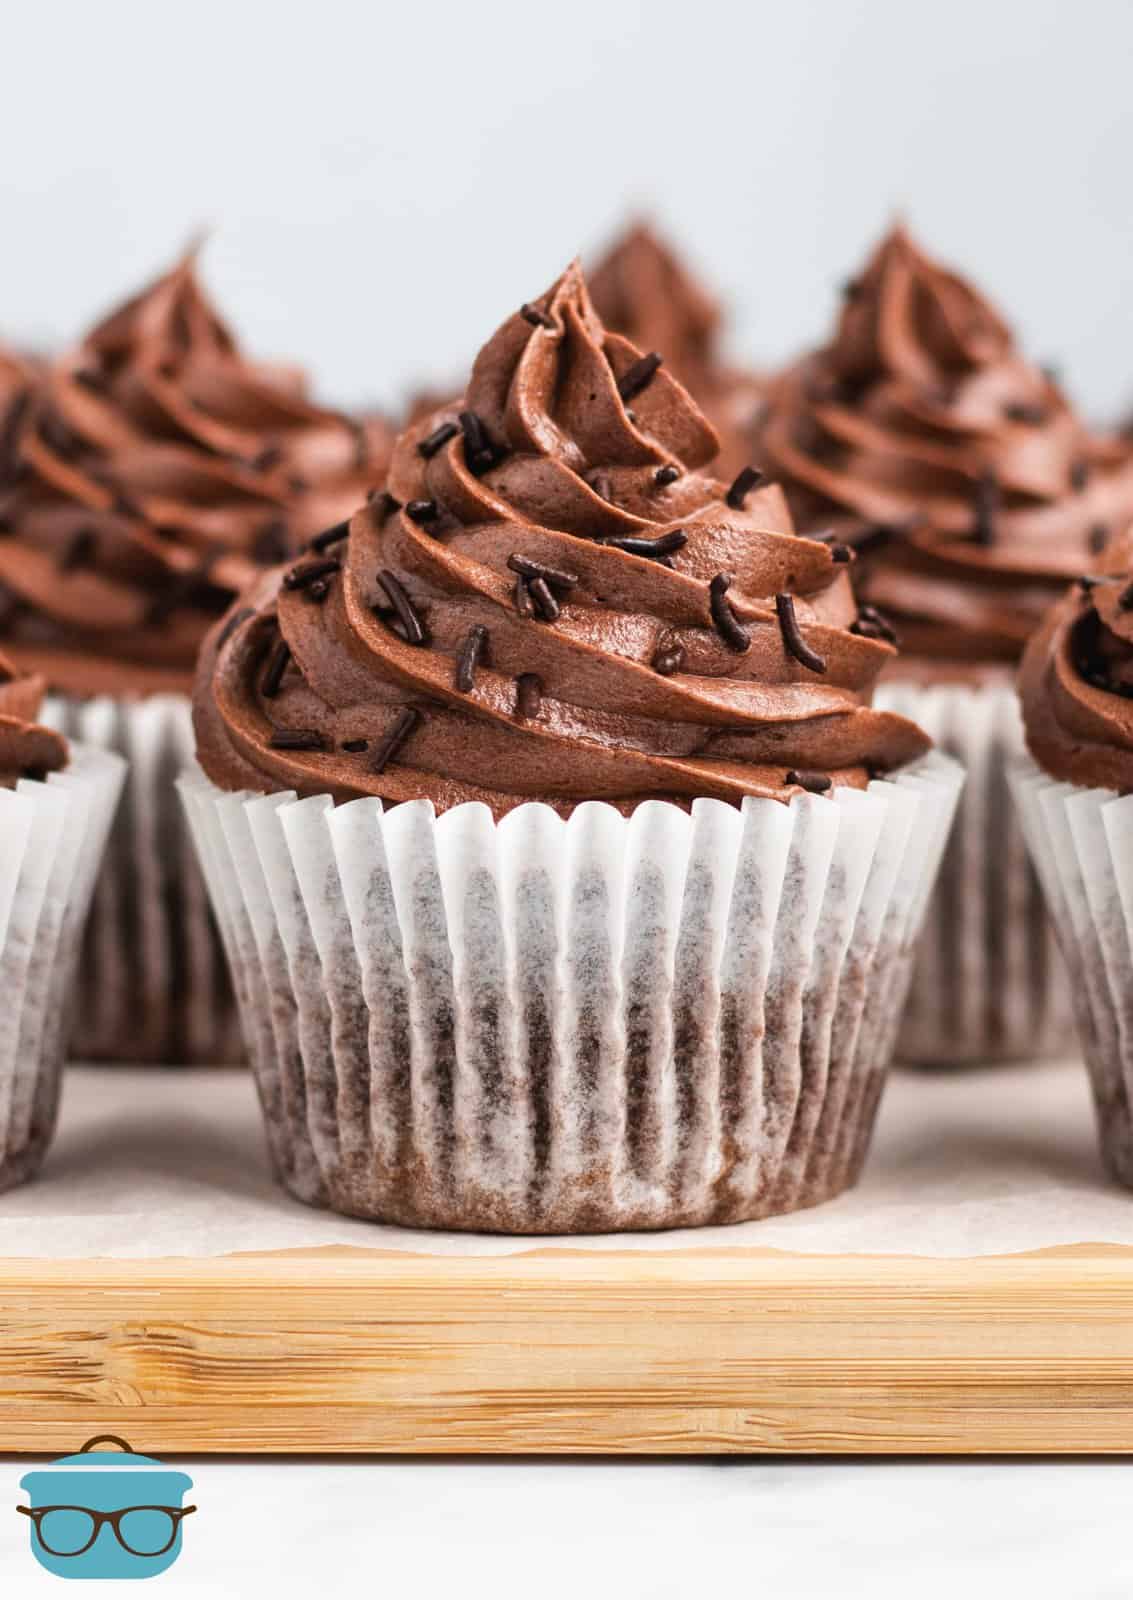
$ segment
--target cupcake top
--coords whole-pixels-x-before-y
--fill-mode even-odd
[[[497,817],[525,800],[544,800],[563,814],[587,798],[628,809],[645,798],[774,796],[865,782],[923,752],[929,741],[911,723],[868,706],[873,681],[892,653],[872,615],[858,616],[842,548],[795,537],[782,496],[749,471],[729,487],[704,471],[716,452],[715,432],[665,366],[602,326],[575,264],[539,299],[511,315],[478,355],[460,412],[446,408],[406,429],[395,447],[386,489],[349,522],[316,539],[301,562],[263,576],[205,642],[194,699],[199,758],[219,787],[432,801],[439,811],[468,800],[485,801]]]
[[[308,401],[298,372],[249,363],[201,291],[192,255],[97,325],[74,351],[38,370],[11,357],[0,361],[0,634],[17,659],[42,671],[54,685],[77,693],[142,691],[187,685],[204,632],[263,563],[278,562],[326,521],[349,514],[384,473],[391,441],[381,421],[359,422]]]
[[[1052,608],[1025,650],[1018,683],[1028,746],[1037,763],[1053,778],[1081,786],[1133,792],[1133,537],[1126,535],[1115,543],[1091,573],[1081,577]]]
[[[762,443],[764,462],[780,475],[803,529],[835,528],[866,556],[857,581],[864,597],[893,615],[906,651],[938,660],[1011,663],[1065,582],[1089,564],[1133,515],[1133,460],[1127,444],[1093,435],[1073,411],[1052,375],[1024,359],[999,314],[968,284],[924,255],[900,226],[886,237],[861,275],[845,286],[844,303],[831,343],[786,371],[771,387]]]
[[[634,224],[619,238],[589,278],[593,306],[609,330],[621,334],[644,351],[662,353],[668,371],[682,383],[713,424],[722,443],[716,468],[722,476],[738,472],[750,459],[754,433],[763,402],[763,380],[754,373],[743,372],[728,363],[720,352],[721,314],[717,301],[691,276],[682,262],[645,223]]]
[[[44,681],[40,677],[19,673],[11,661],[0,653],[0,787],[13,788],[21,777],[41,779],[49,772],[63,768],[68,761],[68,745],[62,735],[39,724],[37,720],[45,691]]]

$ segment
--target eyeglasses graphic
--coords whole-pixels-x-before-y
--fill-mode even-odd
[[[94,1545],[104,1524],[110,1525],[119,1544],[130,1554],[141,1557],[158,1557],[169,1551],[176,1539],[182,1519],[195,1511],[196,1507],[141,1506],[121,1508],[113,1511],[97,1511],[75,1506],[20,1507],[16,1511],[32,1519],[39,1542],[48,1554],[62,1558],[82,1555]]]

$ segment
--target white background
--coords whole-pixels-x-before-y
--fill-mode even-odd
[[[345,401],[391,399],[416,380],[463,373],[468,356],[510,308],[541,290],[574,252],[596,248],[632,207],[659,215],[736,310],[736,344],[749,355],[777,359],[827,326],[837,286],[899,206],[931,249],[960,265],[1003,302],[1037,358],[1060,361],[1085,407],[1103,417],[1133,401],[1133,276],[1130,272],[1133,8],[1126,0],[630,0],[574,0],[557,5],[443,0],[319,0],[56,3],[5,8],[0,122],[3,182],[0,332],[23,338],[63,338],[167,261],[199,223],[214,229],[204,262],[207,277],[251,351],[298,357],[317,372],[323,392]]]

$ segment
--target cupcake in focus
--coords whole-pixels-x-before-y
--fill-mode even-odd
[[[747,470],[729,484],[708,471],[718,445],[713,429],[663,363],[602,326],[575,265],[540,298],[515,311],[482,349],[461,402],[409,427],[397,441],[385,491],[353,517],[347,532],[258,580],[205,643],[193,705],[200,764],[182,788],[234,971],[278,1176],[301,1200],[401,1225],[559,1234],[728,1222],[816,1203],[852,1184],[865,1154],[918,922],[954,805],[959,774],[904,717],[870,708],[871,687],[893,650],[859,630],[845,549],[796,537],[781,494]]]
[[[233,1060],[241,1053],[223,965],[171,785],[190,748],[188,692],[200,643],[209,628],[261,566],[279,561],[319,528],[350,514],[384,474],[390,440],[381,421],[360,423],[309,401],[299,373],[249,362],[203,294],[191,254],[90,331],[74,351],[38,368],[9,358],[0,367],[0,640],[21,668],[41,674],[53,693],[48,715],[69,735],[108,744],[131,762],[126,796],[99,888],[82,971],[85,1049],[91,1058],[188,1061]]]
[[[668,370],[686,388],[715,429],[721,443],[715,468],[720,477],[732,477],[749,463],[763,402],[764,378],[731,364],[721,351],[721,311],[718,303],[692,276],[667,244],[645,223],[637,223],[628,228],[606,254],[588,279],[594,305],[606,326],[646,352],[660,352]]]
[[[1082,1046],[1091,1078],[1105,1162],[1119,1182],[1133,1185],[1133,548],[1128,535],[1114,542],[1105,556],[1058,600],[1026,648],[1018,680],[1028,753],[1013,772],[1013,787],[1025,833],[1070,972]]]
[[[1125,444],[1090,433],[1051,374],[1025,360],[1000,316],[968,283],[925,256],[902,228],[896,228],[846,291],[831,343],[790,368],[771,385],[761,449],[763,461],[779,476],[803,530],[829,529],[857,549],[856,580],[874,627],[892,628],[903,652],[880,690],[880,701],[913,717],[968,768],[969,781],[929,918],[899,1048],[909,1059],[944,1062],[1064,1053],[1074,1036],[1069,992],[1006,793],[1006,766],[1021,747],[1013,680],[1024,643],[1068,580],[1088,567],[1133,515],[1133,458]]]
[[[44,688],[42,680],[21,673],[0,655],[0,979],[5,1002],[0,1020],[0,1191],[25,1180],[39,1168],[55,1126],[63,1061],[75,1015],[75,975],[82,929],[123,776],[123,761],[110,752],[74,745],[38,721]]]

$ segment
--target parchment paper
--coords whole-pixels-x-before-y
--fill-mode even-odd
[[[885,1095],[877,1137],[862,1181],[851,1194],[809,1211],[734,1227],[566,1240],[498,1238],[389,1229],[308,1209],[276,1188],[270,1176],[251,1076],[238,1069],[69,1068],[59,1133],[39,1180],[0,1196],[0,1257],[205,1256],[234,1252],[344,1245],[447,1254],[487,1254],[556,1247],[660,1249],[710,1245],[772,1247],[803,1252],[960,1256],[1007,1253],[1063,1244],[1104,1242],[1133,1245],[1133,1194],[1109,1183],[1098,1158],[1085,1070],[1077,1063],[933,1073],[895,1072]]]

